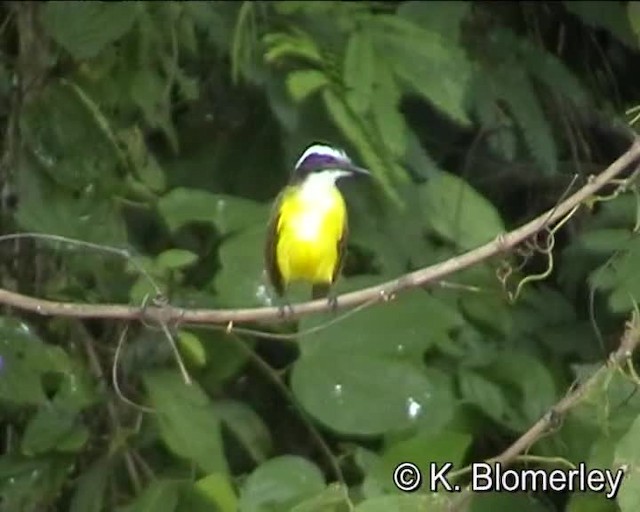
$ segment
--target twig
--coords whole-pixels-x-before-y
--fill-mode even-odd
[[[91,336],[83,325],[80,324],[76,326],[85,349],[90,366],[95,377],[101,382],[105,382],[104,374],[98,357],[93,345],[93,340]],[[125,463],[129,477],[136,494],[139,494],[142,488],[142,483],[139,475],[136,469],[132,454],[125,445],[123,452]],[[122,429],[115,404],[112,399],[107,399],[107,411],[110,425],[116,436]]]
[[[336,303],[339,309],[354,307],[365,302],[376,300],[383,301],[401,291],[434,283],[447,276],[510,250],[553,223],[563,218],[573,209],[592,196],[640,158],[640,141],[636,140],[630,148],[604,171],[562,202],[524,225],[478,248],[447,260],[403,275],[396,279],[374,286],[339,296]],[[143,308],[138,306],[117,304],[89,304],[52,301],[33,297],[0,288],[0,304],[35,313],[65,317],[131,320],[150,320],[162,324],[180,323],[197,324],[217,324],[290,321],[311,313],[327,311],[334,306],[321,299],[294,305],[289,313],[283,316],[277,307],[268,307],[237,309],[187,309],[169,306],[152,306]]]
[[[484,461],[489,464],[499,464],[503,466],[508,465],[518,460],[521,456],[526,451],[554,427],[565,414],[578,405],[591,389],[598,383],[601,376],[612,368],[619,367],[629,361],[640,344],[640,314],[637,307],[628,321],[618,349],[611,353],[607,361],[600,366],[592,375],[566,394],[562,399],[553,406],[534,424],[511,445],[500,454]],[[451,509],[455,511],[464,509],[472,495],[471,490],[467,487],[462,495],[456,499]],[[463,474],[466,472],[466,467],[455,473]]]

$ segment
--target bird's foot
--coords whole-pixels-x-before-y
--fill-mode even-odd
[[[285,319],[290,316],[293,315],[294,311],[293,308],[289,302],[285,302],[284,304],[280,304],[278,307],[278,312],[279,318],[284,320]]]
[[[328,304],[330,309],[332,313],[336,313],[338,309],[338,301],[336,296],[332,294],[328,294]]]

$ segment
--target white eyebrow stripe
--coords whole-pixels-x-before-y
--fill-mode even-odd
[[[307,148],[300,157],[295,164],[295,168],[298,168],[304,161],[308,157],[313,154],[315,154],[331,156],[339,160],[343,160],[349,162],[351,161],[344,151],[330,146],[324,145],[316,144]]]

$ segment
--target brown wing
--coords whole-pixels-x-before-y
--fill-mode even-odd
[[[277,241],[279,217],[279,207],[282,197],[281,193],[275,200],[267,230],[264,252],[265,269],[267,273],[270,282],[276,293],[281,297],[284,293],[284,286],[282,276],[278,267],[277,260]]]
[[[337,249],[338,255],[335,269],[332,278],[332,285],[339,276],[342,270],[344,263],[346,252],[347,241],[349,232],[348,223],[346,217],[344,222],[343,227],[342,235],[338,243]]]

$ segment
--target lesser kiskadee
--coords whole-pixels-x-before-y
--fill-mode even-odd
[[[283,296],[289,283],[296,281],[303,281],[312,284],[312,298],[317,299],[328,295],[342,268],[348,233],[347,209],[342,194],[336,186],[336,180],[346,177],[370,175],[368,171],[354,165],[344,151],[326,145],[314,144],[306,149],[296,163],[289,183],[276,199],[268,229],[265,250],[265,260],[267,273],[273,287],[279,296]],[[335,306],[335,298],[329,297],[330,302]]]

